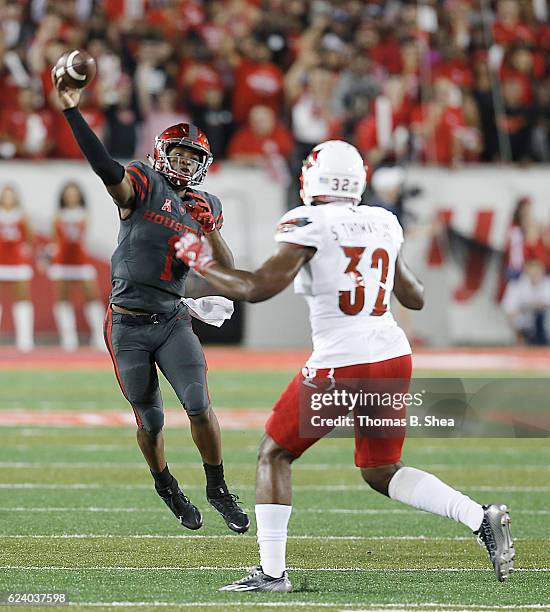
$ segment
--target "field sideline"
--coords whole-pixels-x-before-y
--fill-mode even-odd
[[[414,350],[414,366],[417,371],[474,372],[486,372],[537,373],[545,375],[549,372],[550,348],[532,348],[510,347],[479,349],[455,347],[444,349],[434,349],[420,348]],[[28,370],[43,369],[62,369],[63,371],[77,369],[111,369],[111,363],[106,353],[82,348],[75,354],[67,354],[57,348],[39,347],[30,355],[23,354],[9,347],[2,347],[0,351],[0,369],[20,368]],[[267,369],[286,370],[295,370],[301,368],[309,354],[308,350],[253,350],[236,348],[206,347],[205,352],[210,370],[263,370]]]
[[[546,439],[494,439],[410,440],[405,447],[404,462],[431,471],[482,502],[504,501],[511,506],[517,549],[517,571],[505,585],[495,581],[484,552],[463,526],[404,507],[365,488],[353,466],[352,442],[344,439],[324,440],[297,463],[294,470],[295,489],[288,552],[295,592],[287,596],[217,593],[217,587],[242,575],[257,559],[254,528],[245,537],[232,534],[205,502],[203,470],[174,395],[163,385],[168,413],[167,445],[171,468],[193,501],[204,511],[205,525],[197,534],[181,528],[157,498],[136,444],[126,403],[119,394],[107,357],[82,350],[74,357],[43,348],[29,362],[6,348],[0,355],[0,425],[4,434],[0,452],[0,592],[66,592],[71,606],[79,609],[246,610],[550,610],[550,449]],[[225,461],[228,480],[249,509],[253,508],[254,460],[263,422],[273,401],[303,361],[304,353],[241,351],[214,348],[206,350],[210,366],[210,392],[224,422]],[[550,361],[548,351],[420,351],[416,356],[417,375],[506,372],[505,376],[542,376]],[[91,415],[86,422],[78,421],[77,415]]]

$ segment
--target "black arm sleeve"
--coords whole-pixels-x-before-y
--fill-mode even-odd
[[[124,167],[116,161],[112,159],[101,142],[82,116],[77,107],[67,109],[63,111],[64,115],[70,126],[76,140],[82,152],[90,164],[93,170],[101,179],[105,185],[109,186],[121,183],[124,177],[125,173]]]

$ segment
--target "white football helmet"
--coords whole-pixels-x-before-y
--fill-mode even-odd
[[[349,200],[359,203],[366,186],[366,168],[359,152],[354,146],[346,142],[337,140],[330,140],[317,145],[306,158],[302,167],[300,195],[305,205],[310,205],[315,197],[328,201],[339,199]]]

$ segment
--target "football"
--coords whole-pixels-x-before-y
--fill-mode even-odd
[[[85,51],[76,49],[65,53],[58,60],[54,68],[55,79],[60,79],[65,86],[78,89],[82,88],[89,84],[95,76],[96,72],[96,63],[93,57]]]

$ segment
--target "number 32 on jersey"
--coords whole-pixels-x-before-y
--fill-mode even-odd
[[[354,291],[339,291],[339,307],[342,312],[348,315],[357,315],[363,310],[365,303],[365,286],[363,277],[361,273],[357,268],[365,250],[365,247],[342,246],[345,256],[350,260],[344,272],[352,276],[355,284]],[[386,291],[386,283],[388,274],[389,262],[389,254],[384,248],[377,248],[372,253],[370,264],[371,268],[377,269],[381,269],[381,274],[378,292],[374,306],[370,314],[372,316],[381,316],[386,312],[388,307],[385,303]]]

